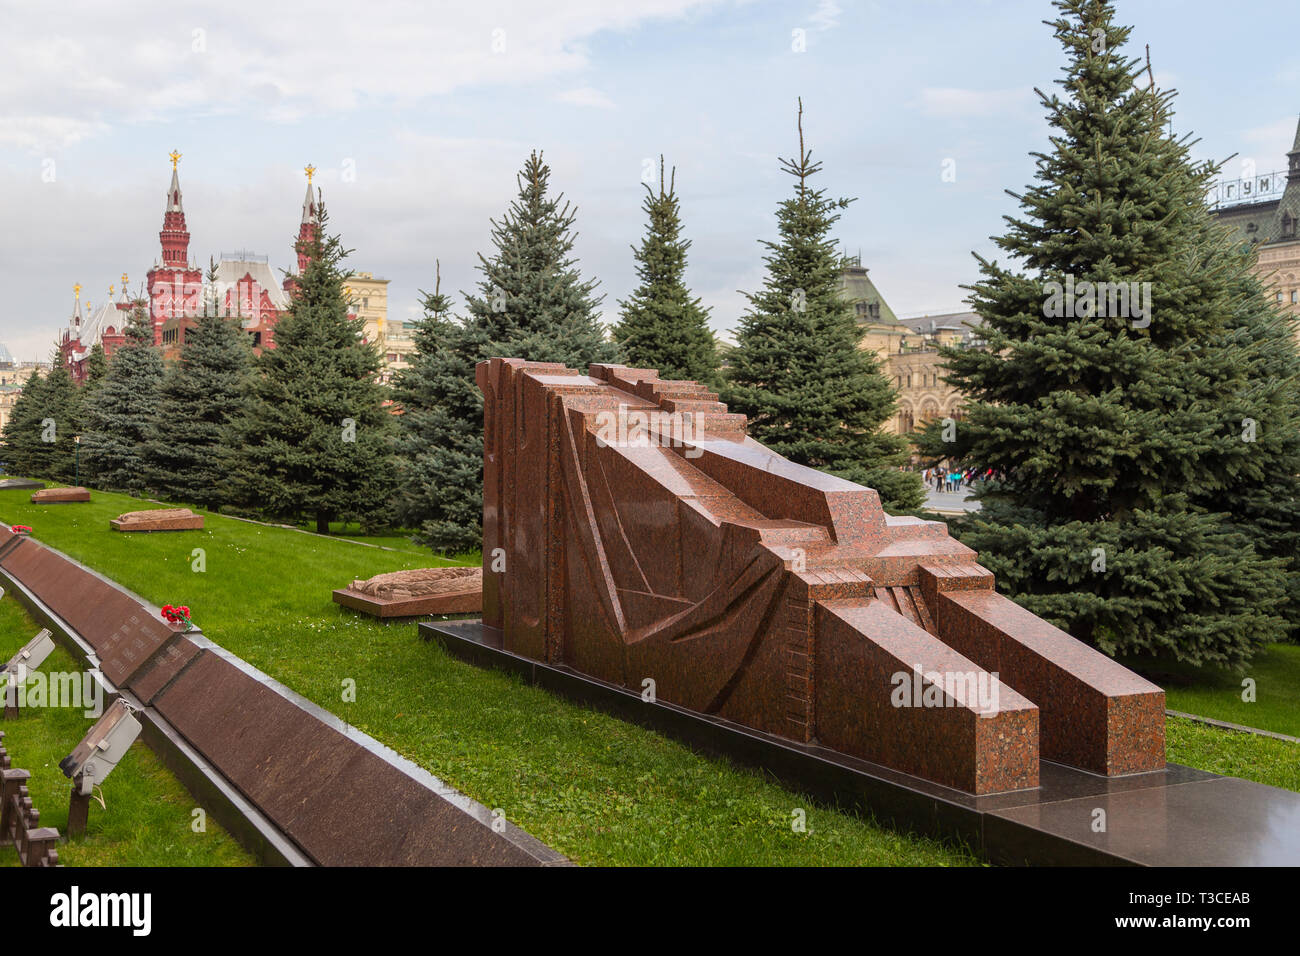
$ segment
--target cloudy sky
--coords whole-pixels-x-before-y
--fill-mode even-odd
[[[76,281],[96,304],[124,271],[136,286],[156,258],[172,148],[182,151],[181,176],[194,259],[241,249],[270,255],[274,269],[289,267],[304,187],[302,167],[311,162],[355,269],[390,278],[390,314],[410,319],[441,258],[444,292],[472,288],[478,253],[488,251],[489,223],[514,196],[514,175],[532,148],[545,150],[555,186],[577,205],[581,270],[601,281],[607,321],[635,282],[629,246],[641,235],[642,175],[661,151],[675,167],[691,251],[689,280],[721,332],[735,327],[747,291],[762,281],[760,238],[774,237],[774,207],[790,187],[776,160],[796,152],[795,101],[803,96],[807,141],[826,168],[821,182],[836,195],[857,197],[837,229],[843,247],[862,254],[883,294],[899,314],[958,310],[974,271],[971,251],[993,254],[989,240],[1033,171],[1029,151],[1045,147],[1046,126],[1032,89],[1051,85],[1063,59],[1043,20],[1054,15],[1047,0],[921,0],[764,2],[732,0],[569,0],[455,3],[390,0],[182,5],[144,0],[49,5],[1,0],[0,5],[0,283],[11,303],[0,318],[0,338],[18,358],[44,357],[67,319]],[[1134,25],[1133,53],[1149,42],[1159,83],[1179,89],[1177,126],[1202,137],[1196,155],[1267,170],[1284,167],[1300,108],[1300,9],[1293,0],[1263,0],[1238,7],[1199,0],[1119,0],[1120,20]]]

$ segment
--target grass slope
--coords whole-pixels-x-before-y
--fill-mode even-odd
[[[95,568],[156,603],[187,604],[206,635],[323,707],[339,715],[580,862],[593,864],[832,865],[972,865],[978,861],[963,849],[877,827],[867,820],[816,804],[752,772],[704,757],[647,730],[573,705],[502,674],[474,668],[417,639],[412,622],[381,623],[334,606],[329,592],[357,577],[442,563],[427,552],[392,551],[209,515],[205,531],[155,535],[112,532],[107,521],[121,512],[146,507],[137,499],[95,491],[89,504],[32,505],[29,492],[0,490],[0,512],[7,522],[29,525],[37,538]],[[192,571],[193,548],[205,549],[206,572]],[[806,833],[791,826],[796,810],[807,811]],[[344,702],[347,680],[356,681],[356,701]]]
[[[1241,672],[1212,668],[1195,669],[1171,664],[1165,666],[1166,673],[1153,674],[1153,678],[1165,688],[1168,708],[1247,726],[1300,737],[1300,646],[1288,644],[1272,644],[1260,651]],[[1242,700],[1245,679],[1253,680],[1255,701]]]
[[[136,741],[102,788],[106,809],[92,799],[86,835],[58,847],[60,863],[69,866],[253,866],[253,859],[209,816],[203,833],[192,830],[194,799],[140,740]],[[30,771],[29,790],[43,826],[54,826],[65,836],[71,784],[58,767],[93,723],[85,708],[43,707],[24,709],[18,719],[0,722],[13,767]],[[7,660],[40,629],[11,595],[0,601],[0,659]],[[47,674],[80,670],[69,653],[58,647],[38,670]],[[0,865],[19,866],[17,852],[9,845],[0,850]]]

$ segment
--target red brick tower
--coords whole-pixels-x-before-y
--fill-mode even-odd
[[[297,257],[297,271],[295,275],[287,276],[283,283],[283,290],[291,297],[296,286],[295,277],[302,274],[310,261],[308,250],[317,233],[318,227],[318,196],[313,190],[312,181],[316,168],[310,164],[304,168],[308,180],[306,193],[302,207],[299,232],[295,245]]]
[[[198,314],[202,292],[202,273],[189,262],[188,251],[190,235],[187,229],[177,168],[181,153],[174,151],[170,154],[173,166],[173,172],[166,200],[163,227],[159,235],[163,256],[146,275],[155,345],[162,343],[162,325],[171,317],[194,316]]]

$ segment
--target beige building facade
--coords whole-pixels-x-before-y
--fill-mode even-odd
[[[1255,245],[1257,252],[1257,273],[1278,306],[1300,319],[1300,124],[1298,124],[1293,148],[1288,153],[1288,167],[1285,175],[1279,172],[1218,184],[1211,201],[1219,221],[1229,226],[1241,240]]]
[[[861,347],[875,352],[898,393],[897,412],[887,427],[895,434],[907,435],[932,419],[961,418],[963,398],[959,391],[942,381],[943,365],[938,350],[941,346],[975,347],[979,344],[978,331],[979,317],[973,312],[946,313],[906,319],[898,318],[873,283],[858,256],[843,259],[841,275],[841,293],[853,304],[858,322],[864,329]]]
[[[410,367],[415,345],[411,331],[404,322],[390,318],[388,314],[388,279],[377,278],[368,272],[357,272],[349,279],[347,289],[355,317],[363,323],[363,339],[378,346],[382,365],[381,382],[390,383],[398,370]]]
[[[7,348],[0,343],[0,432],[8,424],[13,408],[22,392],[24,385],[32,374],[33,369],[39,369],[44,374],[48,374],[51,363],[30,361],[20,362],[14,361]]]

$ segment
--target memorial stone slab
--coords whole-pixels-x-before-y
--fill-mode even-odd
[[[482,612],[482,570],[477,567],[447,567],[400,571],[380,575],[364,580],[354,580],[350,587],[333,591],[333,602],[379,618],[410,617],[432,614],[458,614]]]
[[[483,624],[501,633],[505,651],[635,690],[651,686],[660,700],[802,743],[813,742],[978,795],[1035,788],[1043,756],[1111,776],[1164,767],[1162,690],[999,595],[976,553],[949,536],[943,522],[887,515],[875,490],[789,462],[745,435],[745,422],[697,383],[662,381],[654,370],[593,364],[586,374],[554,364],[494,358],[476,368],[484,399]]]
[[[39,504],[88,502],[91,500],[89,490],[83,487],[62,487],[58,488],[48,488],[34,492],[31,497],[31,502]]]
[[[204,528],[204,516],[195,514],[189,509],[179,508],[177,509],[154,509],[124,513],[109,522],[113,530],[125,532],[141,532],[195,530]]]

